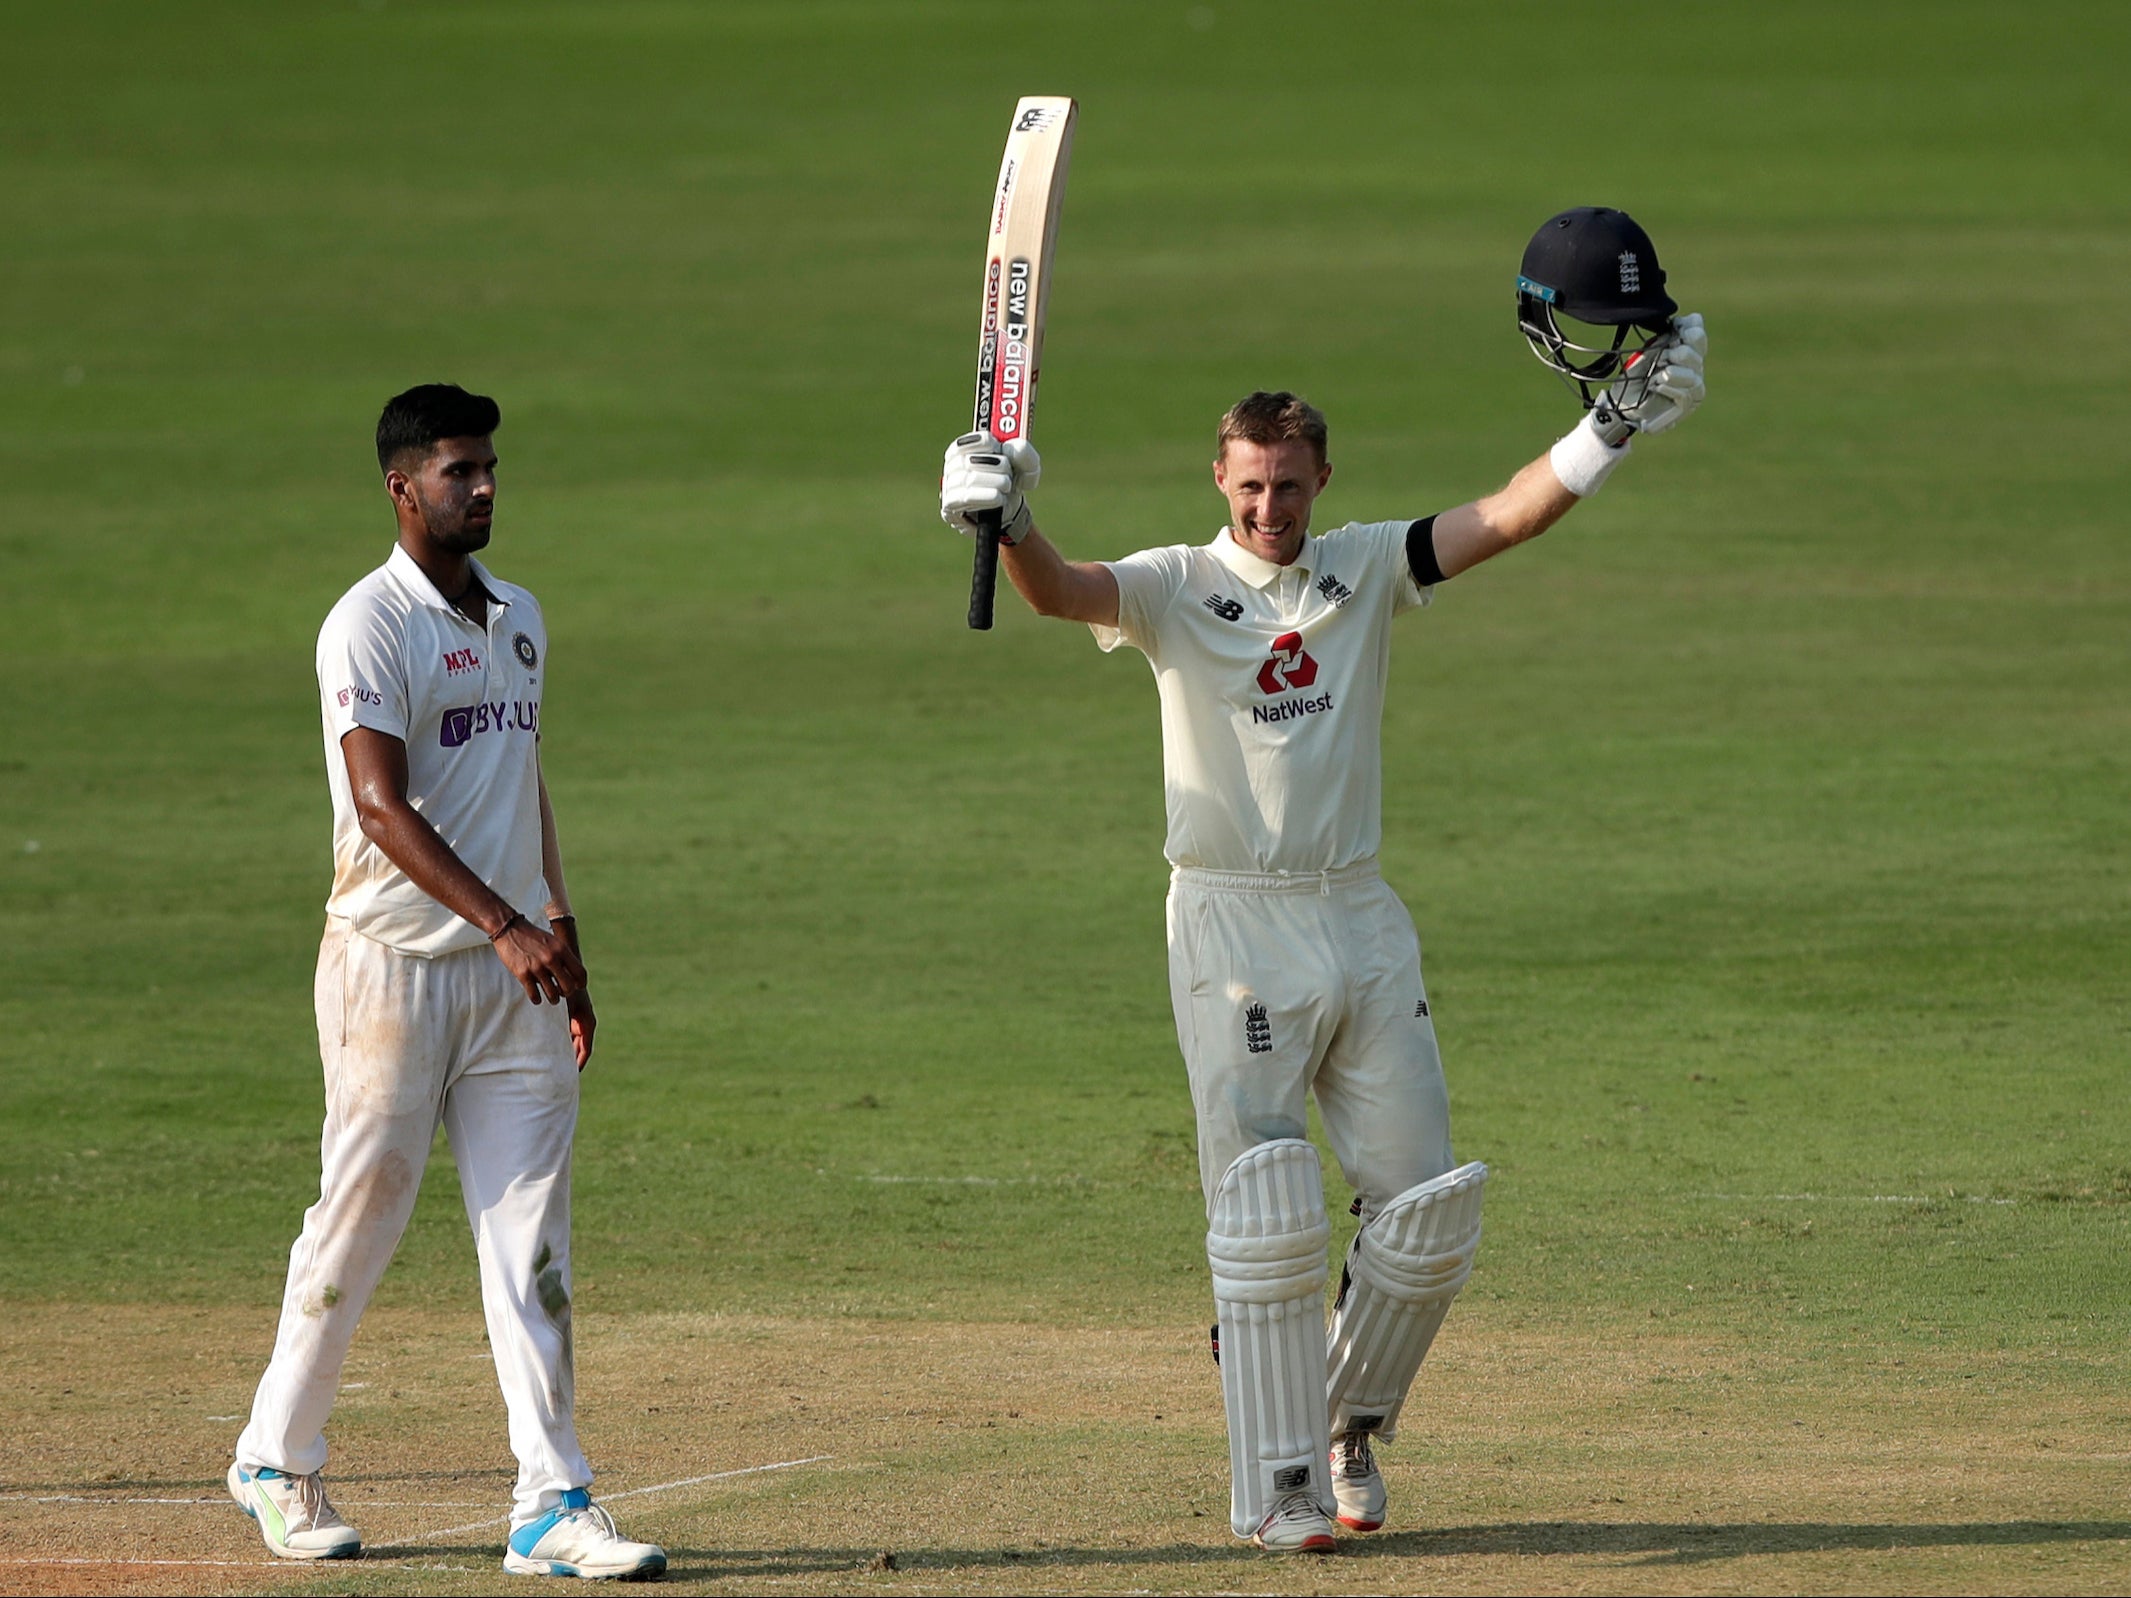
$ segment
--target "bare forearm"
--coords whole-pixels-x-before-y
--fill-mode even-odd
[[[1108,568],[1099,562],[1068,562],[1033,525],[1014,546],[1001,545],[1001,561],[1014,588],[1037,614],[1107,626],[1117,625],[1118,595],[1115,578]]]
[[[545,912],[551,921],[573,915],[564,876],[557,831],[552,805],[543,778],[538,787],[543,871],[549,894]]]
[[[1579,502],[1562,484],[1546,455],[1522,467],[1509,484],[1494,494],[1438,515],[1433,529],[1436,559],[1446,579],[1542,534]]]
[[[478,877],[410,803],[397,796],[364,796],[357,800],[363,834],[424,893],[493,937],[518,911]]]

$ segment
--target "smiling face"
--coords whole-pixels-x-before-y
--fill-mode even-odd
[[[490,540],[493,524],[497,457],[489,436],[439,439],[426,455],[389,471],[386,480],[403,532],[411,531],[438,554],[462,556],[484,548]]]
[[[1332,468],[1307,439],[1261,443],[1232,438],[1214,465],[1215,480],[1230,505],[1230,535],[1238,546],[1275,565],[1288,566],[1299,556],[1309,528],[1311,506],[1330,481]]]

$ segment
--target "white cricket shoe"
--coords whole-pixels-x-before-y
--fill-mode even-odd
[[[1334,1436],[1330,1453],[1330,1468],[1340,1524],[1356,1532],[1372,1532],[1384,1524],[1387,1502],[1385,1483],[1374,1457],[1370,1433],[1350,1431]]]
[[[266,1468],[247,1468],[239,1462],[231,1465],[227,1478],[228,1491],[239,1507],[256,1521],[268,1549],[279,1557],[303,1560],[353,1558],[360,1552],[360,1534],[340,1517],[328,1500],[319,1474],[294,1475]]]
[[[506,1572],[522,1575],[557,1575],[599,1579],[655,1578],[667,1569],[667,1555],[660,1546],[623,1539],[609,1511],[593,1503],[587,1490],[579,1488],[566,1491],[556,1509],[511,1532],[503,1562]]]
[[[1277,1499],[1251,1540],[1257,1548],[1278,1552],[1333,1553],[1337,1548],[1336,1528],[1307,1491],[1295,1491]]]

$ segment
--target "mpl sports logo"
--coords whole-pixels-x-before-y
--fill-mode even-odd
[[[446,709],[442,714],[439,730],[439,747],[457,748],[484,734],[509,731],[538,732],[540,704],[536,701],[496,701]]]
[[[1260,665],[1254,682],[1262,694],[1273,696],[1293,690],[1306,690],[1315,684],[1319,670],[1317,662],[1305,650],[1300,632],[1289,632],[1275,638],[1269,658]],[[1312,698],[1287,699],[1272,705],[1252,705],[1253,724],[1277,723],[1327,711],[1334,707],[1331,695],[1327,691]]]
[[[990,408],[990,432],[1003,443],[1025,435],[1029,383],[1033,272],[1029,260],[1017,257],[1005,263],[1004,316],[997,340],[996,377]]]
[[[470,647],[442,652],[442,659],[447,675],[455,676],[481,669],[482,663],[479,653]]]

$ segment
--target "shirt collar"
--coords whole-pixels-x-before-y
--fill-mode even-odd
[[[1252,587],[1261,590],[1268,586],[1284,571],[1309,572],[1314,566],[1316,537],[1307,535],[1295,561],[1284,567],[1269,562],[1235,543],[1230,528],[1224,527],[1209,546],[1214,556],[1235,576]]]
[[[440,592],[428,576],[403,546],[395,542],[386,568],[417,600],[431,608],[463,616]],[[498,585],[486,568],[477,559],[468,556],[470,568],[491,602],[500,608],[508,608],[508,602],[498,592]]]

